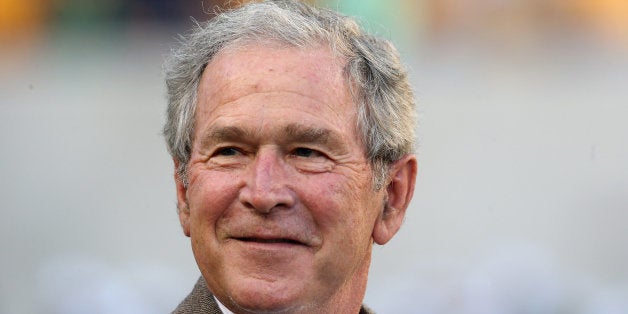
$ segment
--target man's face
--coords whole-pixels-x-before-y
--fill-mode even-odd
[[[199,267],[211,290],[224,304],[233,309],[308,310],[329,303],[347,302],[346,298],[362,299],[369,263],[374,231],[381,222],[386,190],[378,191],[373,190],[371,167],[365,157],[365,149],[356,132],[356,111],[342,73],[343,62],[335,57],[326,48],[307,49],[250,46],[221,52],[207,67],[200,83],[191,157],[188,170],[189,183],[186,189],[179,179],[177,185],[181,223],[186,234],[191,237],[193,251]]]

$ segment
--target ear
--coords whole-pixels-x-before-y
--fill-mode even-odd
[[[187,202],[187,189],[181,177],[178,172],[179,166],[179,161],[174,158],[174,177],[176,186],[177,198],[177,210],[181,226],[185,235],[188,237],[190,236],[190,230],[189,225],[190,213],[189,208]]]
[[[403,221],[408,206],[413,196],[417,171],[417,163],[416,156],[412,154],[408,154],[390,166],[389,175],[389,182],[385,189],[384,207],[379,216],[375,224],[373,231],[373,239],[375,243],[382,245],[388,242],[398,231]]]

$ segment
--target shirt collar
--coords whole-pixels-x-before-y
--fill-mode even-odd
[[[213,297],[217,304],[223,314],[235,314],[231,311],[225,306],[214,296]]]

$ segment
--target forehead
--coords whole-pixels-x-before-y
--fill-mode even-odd
[[[199,104],[205,103],[206,108],[232,102],[238,99],[252,94],[261,93],[284,92],[294,93],[331,106],[342,107],[350,106],[353,111],[353,105],[345,79],[343,70],[345,61],[334,55],[328,47],[324,45],[300,48],[296,47],[283,47],[276,44],[249,44],[244,46],[228,47],[219,52],[207,66],[202,76],[199,88]]]

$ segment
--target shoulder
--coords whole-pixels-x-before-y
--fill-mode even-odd
[[[200,277],[190,294],[184,299],[172,313],[173,314],[199,314],[201,313],[206,314],[222,314],[211,293],[207,287],[207,285],[203,277]]]
[[[376,313],[365,305],[363,304],[360,310],[359,314],[376,314]]]

